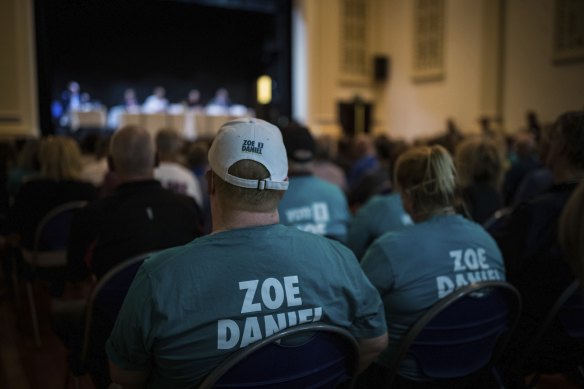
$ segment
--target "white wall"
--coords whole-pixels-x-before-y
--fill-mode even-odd
[[[350,99],[356,92],[375,103],[376,130],[409,140],[442,132],[447,118],[452,117],[464,132],[478,132],[478,118],[483,115],[503,119],[502,127],[510,133],[523,125],[525,110],[534,109],[543,121],[553,121],[562,111],[584,108],[584,62],[556,65],[552,61],[552,49],[554,0],[446,0],[446,67],[444,80],[416,84],[411,77],[413,34],[413,2],[409,0],[368,0],[372,10],[371,27],[371,56],[378,54],[390,56],[389,80],[383,83],[372,82],[361,85],[346,85],[339,81],[340,19],[340,0],[301,1],[306,31],[306,98],[298,97],[306,102],[305,121],[317,132],[340,133],[336,115],[336,102],[340,99]]]
[[[383,83],[373,82],[358,84],[347,84],[340,81],[339,63],[340,49],[340,0],[321,0],[314,2],[304,0],[297,3],[303,8],[301,13],[305,18],[308,63],[307,70],[307,122],[317,132],[338,132],[336,105],[337,100],[349,100],[356,94],[374,102],[376,131],[408,140],[443,131],[447,117],[451,117],[466,131],[478,130],[477,118],[485,112],[485,83],[484,71],[485,43],[485,2],[490,0],[447,0],[446,41],[446,75],[443,80],[415,84],[411,76],[413,33],[413,2],[406,0],[370,0],[371,20],[370,50],[371,64],[374,54],[390,56],[389,80]],[[494,105],[491,99],[489,108]]]
[[[442,132],[447,118],[452,117],[459,126],[467,131],[476,130],[478,117],[482,113],[481,104],[482,88],[481,79],[483,52],[482,53],[483,31],[483,1],[451,0],[446,2],[446,40],[445,51],[446,57],[445,78],[439,81],[413,82],[411,74],[413,55],[413,2],[398,0],[392,0],[387,8],[385,16],[390,27],[385,44],[385,49],[392,59],[391,79],[387,91],[387,131],[390,135],[410,140],[419,137]]]
[[[563,112],[569,110],[580,110],[584,108],[584,62],[556,65],[552,60],[553,19],[555,11],[553,0],[508,0],[506,30],[504,98],[504,114],[508,131],[516,130],[524,125],[525,110],[534,109],[538,114],[541,121],[550,122]]]
[[[0,137],[35,136],[39,135],[38,126],[36,82],[36,67],[34,62],[33,23],[32,0],[0,0]]]

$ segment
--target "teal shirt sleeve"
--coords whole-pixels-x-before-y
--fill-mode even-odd
[[[110,360],[123,370],[144,371],[150,370],[152,363],[152,356],[151,352],[154,340],[152,322],[153,305],[151,284],[147,271],[141,266],[127,294],[109,339],[106,344],[106,352]]]
[[[393,288],[395,275],[388,257],[382,246],[381,237],[367,250],[363,258],[361,265],[364,272],[378,291],[381,296],[383,296]]]

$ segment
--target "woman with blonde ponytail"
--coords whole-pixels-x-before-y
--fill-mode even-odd
[[[394,176],[394,181],[401,196],[405,209],[409,213],[415,224],[409,228],[387,233],[374,242],[365,255],[362,262],[363,269],[379,292],[384,302],[390,345],[366,374],[373,380],[379,376],[394,354],[402,337],[412,324],[434,303],[458,288],[478,281],[505,280],[505,271],[501,254],[494,240],[477,224],[456,213],[455,206],[457,187],[456,169],[448,151],[440,145],[415,147],[402,154],[397,161]],[[421,378],[414,359],[406,359],[400,367],[400,375],[413,381]]]

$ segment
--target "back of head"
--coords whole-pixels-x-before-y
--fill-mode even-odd
[[[356,160],[367,156],[376,155],[376,150],[374,141],[369,135],[365,134],[359,134],[354,138],[353,143],[353,156]]]
[[[526,158],[533,155],[536,150],[535,147],[536,146],[535,139],[532,133],[525,131],[519,131],[515,136],[515,146],[517,155],[521,158]]]
[[[137,177],[152,176],[155,163],[155,147],[151,136],[146,130],[139,126],[129,125],[120,129],[113,135],[110,145],[110,153],[114,166],[115,171],[122,176],[130,178]]]
[[[407,195],[411,199],[414,212],[418,215],[430,215],[439,210],[453,205],[456,189],[456,173],[452,159],[448,151],[443,146],[436,145],[432,146],[421,146],[412,148],[400,155],[396,163],[395,174],[395,182],[400,192]]]
[[[277,207],[284,190],[288,188],[287,175],[288,166],[286,153],[281,134],[278,128],[262,120],[255,119],[239,119],[225,123],[220,129],[209,150],[209,164],[214,176],[215,185],[219,200],[224,207],[236,210],[255,212],[273,212]]]
[[[292,124],[282,129],[282,136],[289,162],[289,167],[290,171],[295,170],[304,170],[307,164],[311,162],[314,158],[316,150],[316,144],[314,139],[308,128],[297,124]]]
[[[564,149],[562,154],[572,169],[584,170],[584,111],[574,111],[562,114],[557,120],[550,136],[552,139],[558,136],[563,142]]]
[[[81,173],[81,154],[80,149],[76,141],[70,138],[66,138],[61,136],[51,136],[41,140],[38,157],[42,176],[52,180],[76,180],[80,179]]]
[[[463,140],[457,147],[455,156],[456,166],[458,173],[458,181],[462,187],[468,187],[475,183],[486,183],[494,188],[498,188],[503,172],[503,158],[495,142],[486,138],[476,137]]]
[[[157,151],[161,160],[166,161],[177,161],[184,143],[179,133],[175,129],[171,128],[163,128],[157,133],[156,138],[156,145]]]
[[[18,154],[17,165],[20,169],[31,171],[37,171],[40,169],[39,154],[40,145],[41,141],[35,138],[31,138],[26,140],[24,144],[20,150]]]

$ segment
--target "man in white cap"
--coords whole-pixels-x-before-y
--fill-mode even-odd
[[[286,151],[278,128],[260,119],[239,119],[224,124],[219,131],[209,152],[210,170],[207,175],[213,225],[213,234],[195,240],[184,246],[166,250],[146,261],[139,271],[130,289],[106,348],[110,361],[110,371],[114,383],[130,387],[194,387],[216,366],[232,353],[285,328],[304,323],[320,321],[346,328],[353,334],[360,344],[362,370],[388,345],[383,307],[379,295],[363,274],[354,255],[340,243],[279,224],[278,204],[288,186]]]

